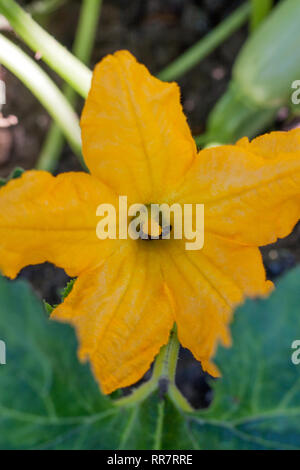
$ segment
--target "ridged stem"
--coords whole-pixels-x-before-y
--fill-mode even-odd
[[[196,65],[245,23],[250,14],[250,3],[246,3],[237,9],[227,18],[220,24],[216,27],[202,39],[201,39],[173,62],[165,68],[158,74],[158,78],[167,81],[177,79]]]
[[[102,2],[102,0],[83,0],[73,48],[73,54],[84,63],[88,63],[89,62],[95,38]],[[52,172],[56,167],[64,145],[64,138],[59,127],[54,123],[52,123],[41,151],[36,167],[38,169],[46,170]],[[63,93],[73,107],[75,107],[77,95],[74,89],[66,83],[63,88]]]
[[[0,34],[0,62],[23,82],[32,93],[36,96],[59,126],[61,128],[71,147],[76,154],[80,154],[81,148],[81,142],[80,129],[78,123],[78,118],[76,114],[69,103],[58,88],[45,72],[28,56],[18,47],[4,36]]]
[[[269,13],[272,8],[273,4],[273,0],[251,0],[251,11],[250,28],[252,32],[256,29]]]
[[[41,54],[43,60],[80,94],[84,98],[86,97],[90,87],[92,73],[86,66],[42,28],[13,0],[0,0],[0,13],[5,16],[15,31],[31,49]]]

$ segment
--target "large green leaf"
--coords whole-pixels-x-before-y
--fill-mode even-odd
[[[206,413],[199,413],[197,418],[192,420],[191,429],[196,432],[196,438],[205,448],[272,449],[300,449],[300,365],[294,365],[291,359],[293,351],[292,344],[295,339],[300,339],[300,269],[296,268],[279,282],[276,290],[268,299],[249,301],[236,312],[233,328],[234,347],[227,350],[220,348],[217,357],[217,362],[224,376],[216,383],[213,405]]]
[[[109,399],[101,395],[87,365],[79,364],[76,357],[77,342],[71,327],[48,320],[42,304],[23,281],[10,282],[0,277],[0,339],[6,342],[7,352],[6,365],[0,365],[0,449],[34,448],[49,449],[269,449],[300,448],[300,366],[293,365],[291,358],[293,341],[300,338],[300,268],[288,274],[279,284],[274,294],[268,300],[250,301],[236,312],[233,328],[234,346],[228,350],[220,348],[216,358],[224,377],[214,383],[214,403],[208,410],[187,415],[177,410],[169,400],[161,400],[156,393],[143,403],[135,406],[121,409],[112,405]]]

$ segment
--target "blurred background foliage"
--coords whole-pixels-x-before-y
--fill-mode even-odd
[[[243,135],[253,136],[269,130],[286,130],[299,125],[299,108],[290,106],[291,83],[300,78],[300,51],[298,45],[300,38],[300,2],[296,0],[271,1],[267,0],[130,0],[88,0],[84,2],[73,0],[35,0],[17,2],[32,15],[33,19],[69,50],[73,51],[91,69],[105,55],[120,49],[128,49],[155,74],[166,80],[176,79],[180,86],[184,111],[199,146],[214,142],[233,142]],[[20,70],[15,71],[6,63],[0,67],[0,79],[6,83],[6,103],[0,113],[0,174],[3,185],[10,176],[15,177],[15,167],[27,169],[35,167],[51,169],[54,173],[83,170],[78,159],[78,139],[71,129],[65,128],[66,141],[59,127],[53,125],[46,102],[48,90],[42,99],[32,93],[41,85],[44,71],[74,106],[79,116],[82,108],[84,91],[78,93],[57,74],[55,58],[47,62],[47,53],[43,53],[23,38],[21,29],[17,37],[4,16],[0,16],[0,59],[8,40],[27,54],[19,60],[34,59],[28,65],[29,73],[34,73],[36,64],[41,71],[36,74],[36,89],[34,82],[24,85]],[[196,407],[206,408],[213,398],[212,381],[188,352],[182,349],[177,374],[178,386]],[[262,249],[268,277],[274,280],[296,266],[300,259],[300,225],[288,238]],[[30,281],[38,295],[51,304],[59,303],[62,289],[69,279],[63,271],[47,264],[24,268],[19,276]],[[263,447],[281,436],[262,437],[261,430],[256,430],[247,445],[238,430],[238,434],[242,440],[239,444],[229,439],[228,446]],[[232,425],[228,423],[215,434],[214,446],[218,446]],[[287,439],[291,446],[300,446],[298,430],[293,428]],[[296,306],[295,300],[292,308],[284,306],[285,318],[289,318]],[[0,0],[0,8],[9,9],[9,0]],[[236,399],[227,390],[223,398],[228,401]],[[46,434],[46,438],[60,443],[59,437]],[[84,89],[87,72],[82,69],[82,84]],[[70,112],[66,105],[62,113]],[[272,382],[272,387],[278,387],[278,382]],[[93,420],[87,419],[86,423],[88,427]],[[282,421],[278,428],[285,430]],[[75,413],[82,413],[78,406]],[[9,295],[18,295],[16,290]],[[281,386],[286,387],[282,379]]]

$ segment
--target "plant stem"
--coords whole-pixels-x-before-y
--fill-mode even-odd
[[[83,0],[73,48],[73,54],[84,63],[88,63],[90,58],[94,42],[100,13],[102,2],[102,0]],[[64,145],[64,138],[58,126],[54,123],[52,123],[39,157],[36,168],[52,172],[55,169]],[[70,85],[65,84],[63,88],[63,93],[73,107],[75,106],[77,96],[75,91]]]
[[[2,35],[0,35],[0,62],[19,78],[39,100],[44,106],[63,131],[72,149],[77,155],[81,155],[81,144],[80,129],[78,123],[78,118],[70,105],[61,92],[44,71],[29,57],[18,47]]]
[[[175,384],[171,384],[168,391],[168,395],[173,403],[178,409],[188,413],[194,411],[193,407],[189,404],[185,397],[184,397],[176,386]]]
[[[210,53],[243,24],[247,19],[250,13],[250,6],[248,2],[237,9],[227,18],[202,39],[198,41],[195,45],[190,48],[178,58],[159,73],[158,78],[167,81],[177,79],[193,67]]]
[[[272,8],[273,4],[273,0],[251,0],[251,15],[250,28],[252,33],[255,30],[268,14]]]
[[[167,385],[167,392],[170,398],[177,407],[186,412],[191,412],[193,409],[177,388],[175,384],[175,377],[177,364],[178,354],[180,346],[177,336],[176,327],[174,327],[170,335],[168,344],[162,347],[156,359],[154,364],[152,376],[150,380],[137,388],[129,395],[114,401],[115,406],[133,406],[143,401],[153,393],[156,389],[165,384]]]
[[[178,340],[176,331],[176,327],[174,327],[170,335],[169,341],[167,345],[163,347],[155,363],[155,366],[153,372],[153,376],[160,380],[167,379],[170,383],[174,383],[178,356],[179,349],[180,345]]]
[[[167,384],[167,394],[176,407],[186,412],[191,412],[194,410],[176,386],[175,381],[176,372],[178,357],[180,346],[177,335],[177,329],[175,325],[170,335],[169,343],[163,347],[159,356],[158,356],[154,366],[153,375],[157,380],[158,386],[161,382],[164,387],[164,380]]]
[[[15,31],[27,44],[33,50],[42,54],[43,60],[54,70],[82,96],[86,97],[90,87],[92,73],[84,64],[75,57],[32,19],[30,15],[25,12],[14,0],[0,0],[0,13],[5,16]]]
[[[65,4],[68,0],[33,0],[29,5],[27,8],[27,11],[34,16],[37,15],[46,16],[52,13]]]
[[[153,379],[153,375],[152,378],[147,382],[141,385],[135,389],[132,393],[127,396],[117,399],[113,401],[113,404],[118,407],[124,407],[136,405],[139,403],[143,401],[153,393],[157,387],[157,380],[156,383]]]
[[[168,395],[176,407],[186,412],[192,412],[193,409],[185,398],[181,393],[177,387],[175,383],[176,372],[177,366],[178,356],[180,345],[177,336],[177,330],[175,327],[171,333],[170,340],[168,346],[168,352],[165,361],[164,370],[162,376],[167,378],[169,383],[168,390]]]
[[[77,30],[73,47],[73,54],[81,61],[85,63],[85,64],[89,62],[94,42],[99,18],[102,4],[102,0],[82,0],[82,5]]]
[[[130,406],[138,403],[144,400],[157,389],[159,383],[163,378],[173,383],[175,375],[176,366],[179,347],[176,331],[172,329],[168,344],[162,347],[158,355],[155,360],[151,379],[137,388],[129,395],[114,401],[117,406]]]

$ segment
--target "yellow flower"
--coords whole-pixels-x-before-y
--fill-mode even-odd
[[[65,301],[54,310],[52,318],[72,323],[76,328],[80,344],[79,355],[82,360],[90,359],[96,377],[105,393],[134,383],[145,373],[162,346],[167,343],[172,325],[176,323],[180,343],[191,351],[209,373],[217,376],[218,370],[211,361],[219,341],[230,344],[228,327],[234,307],[247,296],[254,297],[268,294],[273,284],[266,280],[259,248],[289,234],[300,217],[300,130],[285,133],[275,132],[253,140],[243,139],[234,146],[223,146],[204,150],[198,153],[181,108],[179,90],[176,84],[167,84],[156,79],[125,50],[105,58],[96,67],[90,92],[84,108],[81,121],[84,159],[92,174],[68,173],[54,177],[46,172],[30,171],[0,189],[0,267],[3,273],[12,278],[26,265],[49,261],[62,268],[71,276],[79,276],[72,291]],[[99,240],[96,235],[96,209],[100,203],[110,203],[118,207],[118,195],[128,195],[128,204],[137,203],[198,203],[205,205],[205,247],[198,251],[185,251],[184,240]]]

